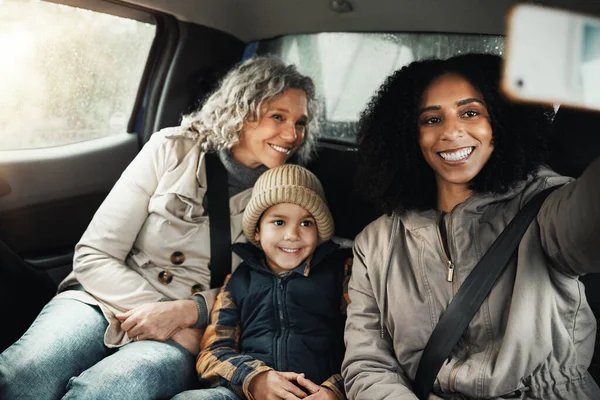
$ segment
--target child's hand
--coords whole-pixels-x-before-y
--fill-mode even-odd
[[[303,373],[298,376],[297,382],[302,386],[306,388],[311,394],[304,400],[337,400],[337,397],[334,392],[324,387],[317,385],[313,382],[306,378]]]
[[[272,370],[259,374],[251,380],[249,390],[253,397],[258,400],[297,400],[306,398],[307,396],[301,389],[291,382],[297,380],[300,375],[293,372],[280,372]]]

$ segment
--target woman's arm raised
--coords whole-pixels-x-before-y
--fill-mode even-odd
[[[540,226],[542,245],[547,254],[552,260],[554,265],[569,274],[580,275],[593,272],[600,272],[600,207],[600,156],[589,165],[580,178],[558,189],[546,199],[537,217]]]

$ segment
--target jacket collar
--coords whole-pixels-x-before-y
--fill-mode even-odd
[[[529,176],[526,180],[519,182],[508,190],[506,193],[499,194],[495,193],[476,193],[462,203],[458,204],[449,214],[460,219],[468,219],[479,218],[488,208],[488,206],[510,200],[528,191],[528,186],[538,185],[540,179],[545,180],[549,178],[563,178],[558,180],[564,180],[564,178],[547,167],[541,167],[537,172]],[[428,226],[433,222],[438,220],[440,213],[436,210],[433,209],[424,211],[409,211],[398,216],[407,230],[413,230]]]
[[[249,243],[234,243],[231,250],[238,255],[241,259],[251,267],[255,269],[272,273],[266,265],[264,261],[264,251]],[[308,276],[311,270],[315,268],[329,255],[339,248],[339,246],[330,240],[319,245],[317,247],[312,255],[304,262],[292,270],[290,271],[293,273],[297,273],[303,276]]]

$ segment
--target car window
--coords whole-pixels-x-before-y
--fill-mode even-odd
[[[0,111],[0,150],[15,149],[28,149],[62,145],[126,132],[156,28],[154,24],[53,3],[31,0],[2,0],[0,4]]]
[[[386,77],[397,69],[414,61],[429,58],[447,58],[455,55],[473,52],[491,53],[501,55],[504,50],[504,40],[503,36],[406,33],[321,33],[317,34],[292,35],[259,42],[256,51],[260,54],[271,54],[279,56],[286,62],[296,64],[301,72],[310,76],[315,80],[319,106],[318,129],[322,138],[353,143],[356,138],[356,124],[364,107]]]

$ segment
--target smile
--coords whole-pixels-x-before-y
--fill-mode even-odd
[[[288,154],[291,152],[291,148],[286,148],[272,144],[269,143],[269,146],[275,150],[282,153],[287,154]]]
[[[297,253],[302,249],[298,248],[281,248],[280,246],[280,250],[284,251],[285,252],[291,254],[295,254]]]
[[[464,148],[452,151],[444,152],[440,152],[438,153],[444,160],[449,161],[458,161],[463,160],[469,157],[473,151],[475,147],[466,147],[468,148]]]

